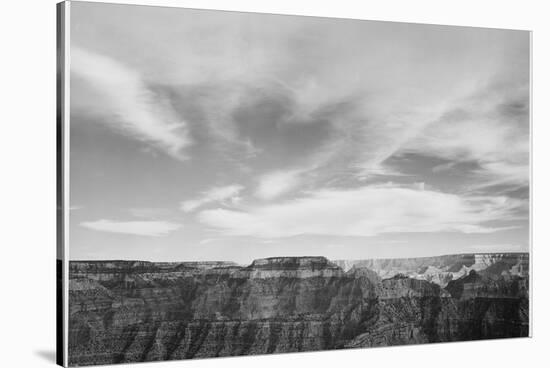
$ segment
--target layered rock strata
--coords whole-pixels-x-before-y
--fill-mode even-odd
[[[124,261],[70,262],[69,364],[74,366],[117,363],[319,350],[524,336],[528,336],[528,278],[526,274],[508,272],[507,258],[452,280],[443,288],[439,284],[397,273],[388,278],[381,278],[380,273],[356,263],[346,271],[333,262],[321,257],[278,257],[256,260],[246,267],[224,262],[207,262],[159,263]]]

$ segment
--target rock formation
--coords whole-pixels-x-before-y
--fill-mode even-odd
[[[365,265],[376,266],[373,270],[358,262],[344,269],[323,257],[280,257],[255,260],[251,265],[244,267],[225,262],[202,262],[156,263],[136,261],[74,261],[70,263],[69,365],[86,365],[319,350],[523,336],[528,336],[528,255],[524,254],[512,259],[507,256],[483,257],[486,267],[476,267],[477,257],[451,256],[450,260],[371,262]],[[434,267],[452,272],[462,267],[468,267],[469,272],[448,282],[445,287],[418,277],[410,277],[410,270],[420,267]],[[382,267],[391,268],[391,277],[383,277]]]
[[[383,278],[390,278],[400,273],[412,278],[430,281],[444,287],[452,280],[458,279],[468,274],[471,270],[478,271],[489,269],[488,271],[499,274],[503,273],[527,278],[529,270],[529,253],[490,253],[486,254],[467,254],[447,255],[431,257],[388,259],[340,260],[332,261],[346,271],[354,267],[365,267],[374,271]]]

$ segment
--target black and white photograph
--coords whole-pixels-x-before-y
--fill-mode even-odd
[[[300,352],[523,337],[530,336],[530,35],[529,31],[84,2],[61,3],[65,10],[59,21],[64,27],[64,119],[61,137],[66,198],[60,211],[66,220],[60,274],[62,288],[67,288],[63,347],[67,352],[66,366],[78,366]]]
[[[550,25],[544,3],[537,0],[337,0],[30,0],[1,2],[2,85],[1,204],[2,232],[0,367],[257,368],[546,368],[550,335],[550,230],[550,171],[546,169],[550,150]]]

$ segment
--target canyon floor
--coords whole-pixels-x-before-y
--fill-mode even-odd
[[[256,260],[245,266],[229,262],[176,262],[170,263],[135,261],[70,261],[69,290],[69,364],[73,366],[293,352],[518,337],[529,336],[529,255],[525,253],[465,254],[418,258],[347,260],[329,260],[323,257],[276,257]]]

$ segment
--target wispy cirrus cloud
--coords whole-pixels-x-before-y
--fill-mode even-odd
[[[74,78],[80,78],[99,96],[101,103],[101,109],[90,109],[94,112],[100,110],[105,117],[101,120],[114,129],[130,137],[150,144],[169,155],[180,160],[186,159],[184,148],[188,147],[192,142],[188,133],[187,124],[180,119],[168,100],[163,99],[153,91],[139,72],[114,59],[76,46],[71,46],[71,72]],[[80,101],[81,104],[93,104],[93,101]]]
[[[477,182],[472,188],[486,188],[497,185],[527,186],[529,181],[529,89],[528,82],[522,80],[516,81],[507,81],[496,84],[490,83],[469,96],[456,101],[453,106],[402,147],[404,152],[413,152],[442,158],[451,162],[435,167],[433,171],[451,170],[457,162],[476,162],[479,167],[474,172]]]
[[[492,227],[484,224],[489,221],[510,219],[521,205],[521,201],[503,197],[477,196],[466,197],[429,190],[423,190],[421,186],[407,188],[390,185],[383,186],[371,186],[350,190],[322,190],[310,193],[305,197],[276,204],[250,207],[240,211],[224,209],[214,209],[201,211],[198,217],[200,222],[221,231],[224,235],[253,236],[264,238],[272,238],[302,235],[372,236],[384,233],[407,232],[440,232],[487,233],[508,229],[508,227]]]
[[[74,44],[84,46],[73,50],[72,107],[76,123],[84,113],[102,113],[99,120],[113,130],[144,144],[140,151],[153,153],[158,166],[126,165],[126,161],[113,162],[113,170],[106,173],[103,153],[110,154],[117,140],[105,139],[90,153],[85,145],[71,147],[79,164],[95,176],[93,180],[82,180],[74,198],[110,204],[99,218],[110,219],[119,214],[122,205],[135,221],[100,220],[84,223],[89,229],[122,233],[153,223],[161,224],[185,212],[185,229],[157,243],[197,244],[229,258],[271,255],[264,250],[307,254],[335,236],[334,248],[350,250],[348,257],[373,257],[366,244],[397,236],[399,232],[424,232],[404,235],[407,243],[389,255],[432,254],[444,243],[454,251],[464,251],[455,244],[527,244],[528,148],[528,108],[529,32],[377,22],[350,21],[194,11],[135,11],[109,6],[98,12],[83,2],[73,9],[81,21],[70,31]],[[166,255],[196,257],[197,247],[166,247]],[[103,130],[74,129],[88,142],[102,137]],[[168,155],[182,161],[189,155],[192,160],[174,171]],[[135,208],[134,198],[144,198],[140,206],[165,206],[169,209]],[[126,155],[135,145],[114,147]],[[195,195],[183,196],[192,186],[201,188]],[[247,190],[239,185],[216,186],[220,183],[243,183]],[[135,238],[118,236],[118,240],[134,242]],[[242,244],[243,237],[249,237],[250,248]],[[85,209],[75,214],[81,218],[89,213]],[[107,200],[110,192],[121,200]],[[397,185],[376,185],[391,180]],[[395,244],[385,243],[380,245],[391,249]]]
[[[195,210],[204,205],[215,202],[227,202],[236,203],[239,199],[238,194],[245,188],[241,185],[233,184],[235,185],[230,185],[218,187],[214,187],[202,193],[199,197],[181,202],[180,209],[185,212],[191,212]]]
[[[161,236],[165,236],[181,228],[181,225],[176,223],[165,221],[119,221],[104,219],[93,221],[81,222],[80,226],[97,231],[115,233],[136,235],[157,237]]]

